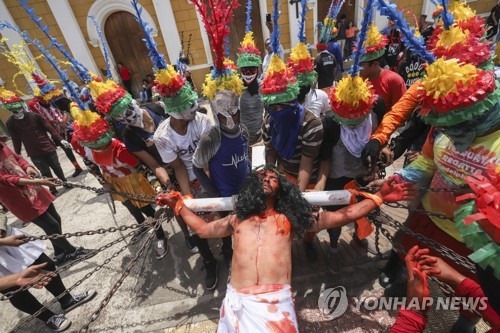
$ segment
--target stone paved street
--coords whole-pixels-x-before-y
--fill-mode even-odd
[[[227,273],[220,253],[221,241],[212,241],[211,246],[219,261],[219,285],[213,293],[205,291],[203,285],[204,274],[201,270],[201,260],[199,256],[188,251],[177,224],[163,223],[170,236],[170,253],[160,261],[155,259],[152,247],[139,260],[128,277],[91,327],[91,332],[177,332],[215,332],[218,312],[226,287]],[[384,311],[357,311],[352,300],[346,314],[332,321],[325,320],[318,309],[317,302],[321,290],[336,286],[344,286],[349,297],[380,297],[383,292],[377,280],[379,270],[384,264],[384,260],[367,254],[351,242],[351,230],[344,228],[340,247],[343,269],[339,275],[333,276],[327,271],[326,256],[328,248],[326,232],[320,233],[316,242],[320,255],[316,263],[307,262],[301,240],[293,242],[293,287],[301,332],[388,332],[396,313]],[[141,243],[130,245],[122,242],[86,261],[78,264],[61,274],[66,285],[70,286],[126,244],[125,250],[121,251],[112,261],[76,288],[76,293],[91,288],[99,292],[94,300],[68,314],[68,318],[74,322],[68,332],[77,332],[88,320],[130,261],[141,247]],[[80,189],[64,190],[54,203],[62,218],[64,233],[133,224],[133,220],[121,204],[116,202],[117,214],[113,215],[110,209],[107,195],[96,196],[93,192]],[[23,321],[27,316],[16,310],[7,302],[0,302],[0,332],[8,332]],[[126,234],[118,232],[70,239],[73,244],[95,249]],[[428,332],[447,332],[456,313],[441,313],[431,314]],[[35,319],[18,332],[50,332],[42,323]],[[87,172],[70,181],[98,187],[97,181]],[[72,174],[73,168],[60,149],[59,157],[67,176]],[[43,302],[51,301],[51,295],[45,290],[33,290],[33,294]],[[35,235],[43,234],[39,228],[31,224],[23,229]],[[397,210],[390,213],[397,219],[404,220],[405,211]],[[9,223],[20,228],[21,223],[9,213]],[[385,254],[390,248],[384,238],[380,246]],[[47,242],[47,254],[52,255],[52,246]],[[61,307],[57,304],[50,308],[59,313]],[[484,326],[477,332],[484,332]]]

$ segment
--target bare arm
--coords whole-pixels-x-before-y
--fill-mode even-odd
[[[186,223],[199,237],[204,238],[220,238],[232,235],[232,227],[229,221],[235,216],[229,215],[221,219],[208,223],[190,210],[184,206],[180,211],[180,215]]]
[[[374,209],[378,207],[371,199],[366,199],[360,202],[343,208],[337,211],[332,212],[328,211],[324,211],[319,214],[319,218],[317,223],[315,227],[311,231],[317,232],[324,229],[340,227],[350,223],[365,216]],[[382,200],[382,195],[378,191],[375,195],[379,196]]]
[[[267,150],[266,148],[265,154],[265,158],[266,164],[269,164],[275,166],[276,164],[278,155],[276,150],[272,149]]]
[[[153,156],[144,150],[141,151],[132,153],[136,156],[148,166],[149,168],[155,175],[161,183],[162,185],[167,186],[170,181],[168,174],[165,168],[160,165]]]
[[[314,190],[317,191],[323,191],[326,185],[326,182],[329,176],[330,169],[331,165],[331,159],[326,159],[328,160],[321,160],[318,172],[318,177]]]
[[[190,194],[191,194],[191,189],[188,172],[186,167],[182,161],[178,156],[171,164],[173,168],[182,193],[183,195]]]
[[[310,179],[311,177],[313,166],[314,158],[303,155],[302,154],[299,168],[297,180],[297,184],[299,188],[303,193],[309,184]]]

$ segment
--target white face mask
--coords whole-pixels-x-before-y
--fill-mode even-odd
[[[15,119],[19,119],[19,120],[24,118],[25,114],[23,109],[12,110],[13,116]]]
[[[185,120],[190,121],[194,119],[196,115],[197,109],[198,111],[199,106],[197,102],[195,102],[191,108],[185,111],[180,113],[168,112],[169,115],[174,118],[180,120]]]
[[[225,90],[217,92],[212,103],[213,109],[219,117],[222,116],[226,119],[226,124],[220,124],[221,129],[229,132],[233,132],[239,125],[239,120],[235,123],[233,119],[233,116],[237,115],[239,111],[238,103],[239,99],[237,95],[231,91]]]
[[[139,106],[135,100],[131,100],[133,101],[128,105],[128,107],[123,113],[120,117],[116,118],[122,123],[130,125],[130,126],[143,128],[144,127],[143,122],[143,112],[144,112]]]

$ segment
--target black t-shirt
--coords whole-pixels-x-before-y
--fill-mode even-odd
[[[389,37],[389,42],[387,46],[386,45],[386,50],[385,59],[388,66],[392,68],[393,67],[398,65],[398,58],[399,54],[402,50],[402,44],[399,30],[395,29],[391,29],[391,31]]]
[[[338,22],[337,25],[338,33],[336,39],[339,40],[346,39],[346,23],[344,22]]]
[[[166,117],[164,110],[159,106],[154,103],[149,103],[144,106],[140,107],[147,111],[153,120],[155,125],[153,132],[149,132],[141,128],[132,126],[127,126],[124,132],[123,136],[125,145],[129,151],[133,153],[138,152],[144,150],[151,154],[157,161],[158,163],[163,164],[160,154],[157,150],[155,145],[148,144],[148,141],[152,139],[154,132],[158,127],[159,125]]]
[[[336,66],[336,60],[334,56],[329,52],[325,50],[319,53],[315,59],[315,69],[318,75],[318,88],[320,89],[329,87],[333,85],[334,77]]]
[[[407,88],[408,88],[419,79],[422,78],[425,72],[424,67],[424,62],[418,57],[412,56],[408,57],[408,56],[398,65],[398,73],[403,79],[405,83]]]

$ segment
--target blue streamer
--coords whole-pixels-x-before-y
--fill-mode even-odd
[[[111,73],[110,58],[109,60],[108,46],[105,40],[99,25],[97,21],[95,20],[94,16],[88,16],[92,21],[94,24],[100,40],[102,44],[103,51],[107,70],[107,75],[105,76],[109,79],[113,78],[112,77]]]
[[[305,24],[307,11],[308,10],[307,5],[307,1],[309,0],[301,0],[301,12],[298,24],[299,29],[298,36],[299,41],[306,44]]]
[[[449,30],[452,25],[453,27],[454,21],[453,15],[447,10],[448,1],[446,0],[441,0],[441,5],[443,6],[442,19],[444,27],[445,30]]]
[[[346,0],[332,0],[326,18],[326,20],[332,22],[330,21],[336,20],[337,17],[345,1]],[[320,30],[320,34],[319,41],[322,42],[328,42],[330,39],[332,32],[333,29],[329,26],[328,26],[323,29],[324,25],[323,23],[318,23],[318,26]]]
[[[145,36],[144,40],[147,48],[148,48],[149,52],[148,54],[152,61],[155,69],[159,70],[162,69],[166,69],[167,65],[163,55],[157,51],[156,43],[151,35],[153,30],[152,28],[148,27],[148,23],[143,20],[141,16],[143,9],[141,6],[139,9],[139,0],[133,0],[131,3],[137,15],[136,19],[140,24],[142,29]]]
[[[247,0],[246,9],[246,20],[245,33],[247,33],[251,31],[252,29],[252,22],[251,18],[252,8],[252,0]]]
[[[278,22],[280,13],[279,12],[279,8],[280,4],[279,0],[273,0],[273,12],[272,16],[273,24],[273,29],[271,35],[271,46],[272,52],[279,55],[280,53],[280,43],[279,39],[280,35],[280,30]]]
[[[229,58],[230,54],[230,41],[229,36],[226,36],[224,41],[225,45],[225,56]]]
[[[381,15],[389,17],[395,24],[400,30],[403,36],[402,39],[405,44],[405,47],[411,51],[429,64],[432,64],[435,60],[435,56],[431,53],[427,51],[422,37],[416,38],[414,35],[415,31],[409,27],[406,21],[403,17],[403,13],[396,10],[396,5],[389,2],[386,3],[384,0],[378,0],[378,7],[380,11]]]
[[[72,57],[69,52],[65,49],[63,45],[58,42],[57,39],[50,35],[48,31],[49,27],[43,24],[41,18],[36,15],[34,9],[28,6],[27,0],[18,0],[19,3],[33,21],[51,42],[50,48],[54,46],[65,56],[72,65],[71,67],[79,79],[87,83],[91,81],[92,79],[87,68],[82,64]]]
[[[374,14],[373,10],[373,6],[374,0],[367,0],[366,7],[365,9],[361,8],[364,13],[361,24],[361,28],[360,32],[358,36],[356,52],[355,50],[354,54],[354,58],[352,67],[348,73],[356,77],[359,73],[360,68],[359,63],[361,55],[367,51],[362,47],[366,39],[369,26],[373,19]]]
[[[342,1],[338,1],[336,5],[335,3],[332,9],[334,9],[333,10],[331,18],[336,19],[345,1],[346,0],[340,0]]]
[[[0,30],[3,30],[4,28],[8,28],[17,32],[26,42],[30,43],[36,47],[44,56],[45,60],[54,68],[60,77],[65,87],[67,88],[74,100],[78,105],[81,110],[85,110],[85,107],[83,103],[80,99],[77,92],[73,88],[69,81],[66,71],[61,69],[57,60],[38,40],[30,38],[27,31],[21,31],[18,27],[13,25],[6,21],[2,21],[0,24]]]

